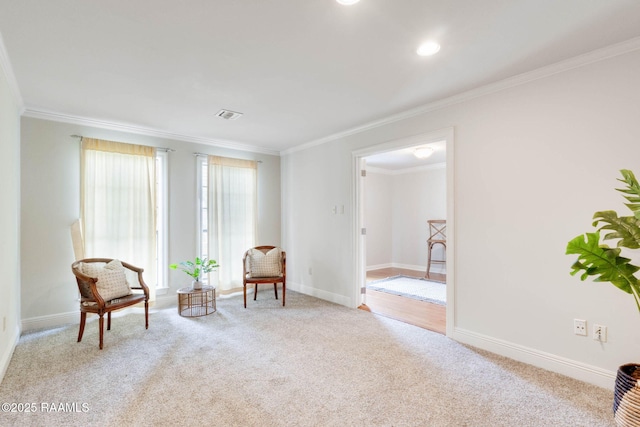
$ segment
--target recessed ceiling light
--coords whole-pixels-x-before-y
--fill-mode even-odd
[[[417,54],[421,56],[428,56],[432,55],[436,53],[440,50],[440,46],[437,42],[433,41],[428,41],[419,46],[417,50]]]
[[[335,0],[339,3],[343,5],[352,5],[360,1],[358,0]]]

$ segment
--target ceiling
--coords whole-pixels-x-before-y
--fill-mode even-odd
[[[419,145],[392,151],[372,155],[365,157],[367,169],[371,170],[372,168],[381,169],[388,173],[392,173],[402,171],[411,171],[428,167],[441,167],[446,165],[446,141],[439,141],[426,144],[419,144]],[[414,153],[417,148],[424,148],[425,146],[433,150],[431,155],[426,158],[418,158]]]
[[[190,0],[181,2],[164,0],[19,0],[0,0],[0,33],[28,115],[56,115],[70,121],[88,119],[168,136],[277,154],[303,144],[314,143],[406,111],[460,93],[610,45],[640,36],[640,2],[636,0],[363,0],[352,6],[341,6],[333,0],[246,0],[238,1]],[[420,57],[414,53],[422,40],[436,38],[443,48],[433,57]],[[215,116],[221,108],[244,113],[238,120],[225,120]]]

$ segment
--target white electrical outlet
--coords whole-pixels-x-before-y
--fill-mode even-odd
[[[593,339],[602,342],[606,342],[607,340],[607,327],[602,325],[594,324],[593,329]]]
[[[574,319],[574,333],[577,335],[588,336],[587,331],[586,320],[576,319]]]

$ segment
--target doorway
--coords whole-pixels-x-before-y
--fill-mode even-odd
[[[355,169],[356,220],[357,298],[360,307],[379,314],[442,333],[453,330],[454,297],[453,239],[453,128],[393,141],[353,153]],[[427,249],[426,239],[428,232],[427,219],[446,219],[448,232],[446,256],[446,264],[431,268],[429,280],[433,282],[445,282],[446,305],[415,296],[380,288],[395,286],[398,280],[403,281],[407,278],[423,279],[426,275]],[[433,149],[431,157],[427,160],[417,159],[413,153],[418,148]],[[420,200],[423,195],[435,191],[442,191],[428,200]],[[424,284],[424,280],[406,280],[412,284]],[[421,185],[434,187],[425,192]],[[420,180],[431,180],[430,185]]]

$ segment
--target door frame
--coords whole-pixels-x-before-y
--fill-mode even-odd
[[[446,336],[452,335],[455,327],[455,233],[454,186],[455,180],[454,165],[454,127],[450,127],[390,141],[362,149],[352,151],[352,164],[353,210],[352,227],[354,263],[354,287],[352,297],[356,308],[365,302],[365,294],[361,294],[361,289],[366,286],[366,237],[362,235],[361,230],[366,227],[364,199],[364,184],[361,175],[361,165],[365,157],[377,154],[445,140],[446,146],[446,179],[447,211],[446,215],[447,225],[447,249],[446,253],[447,283]]]

